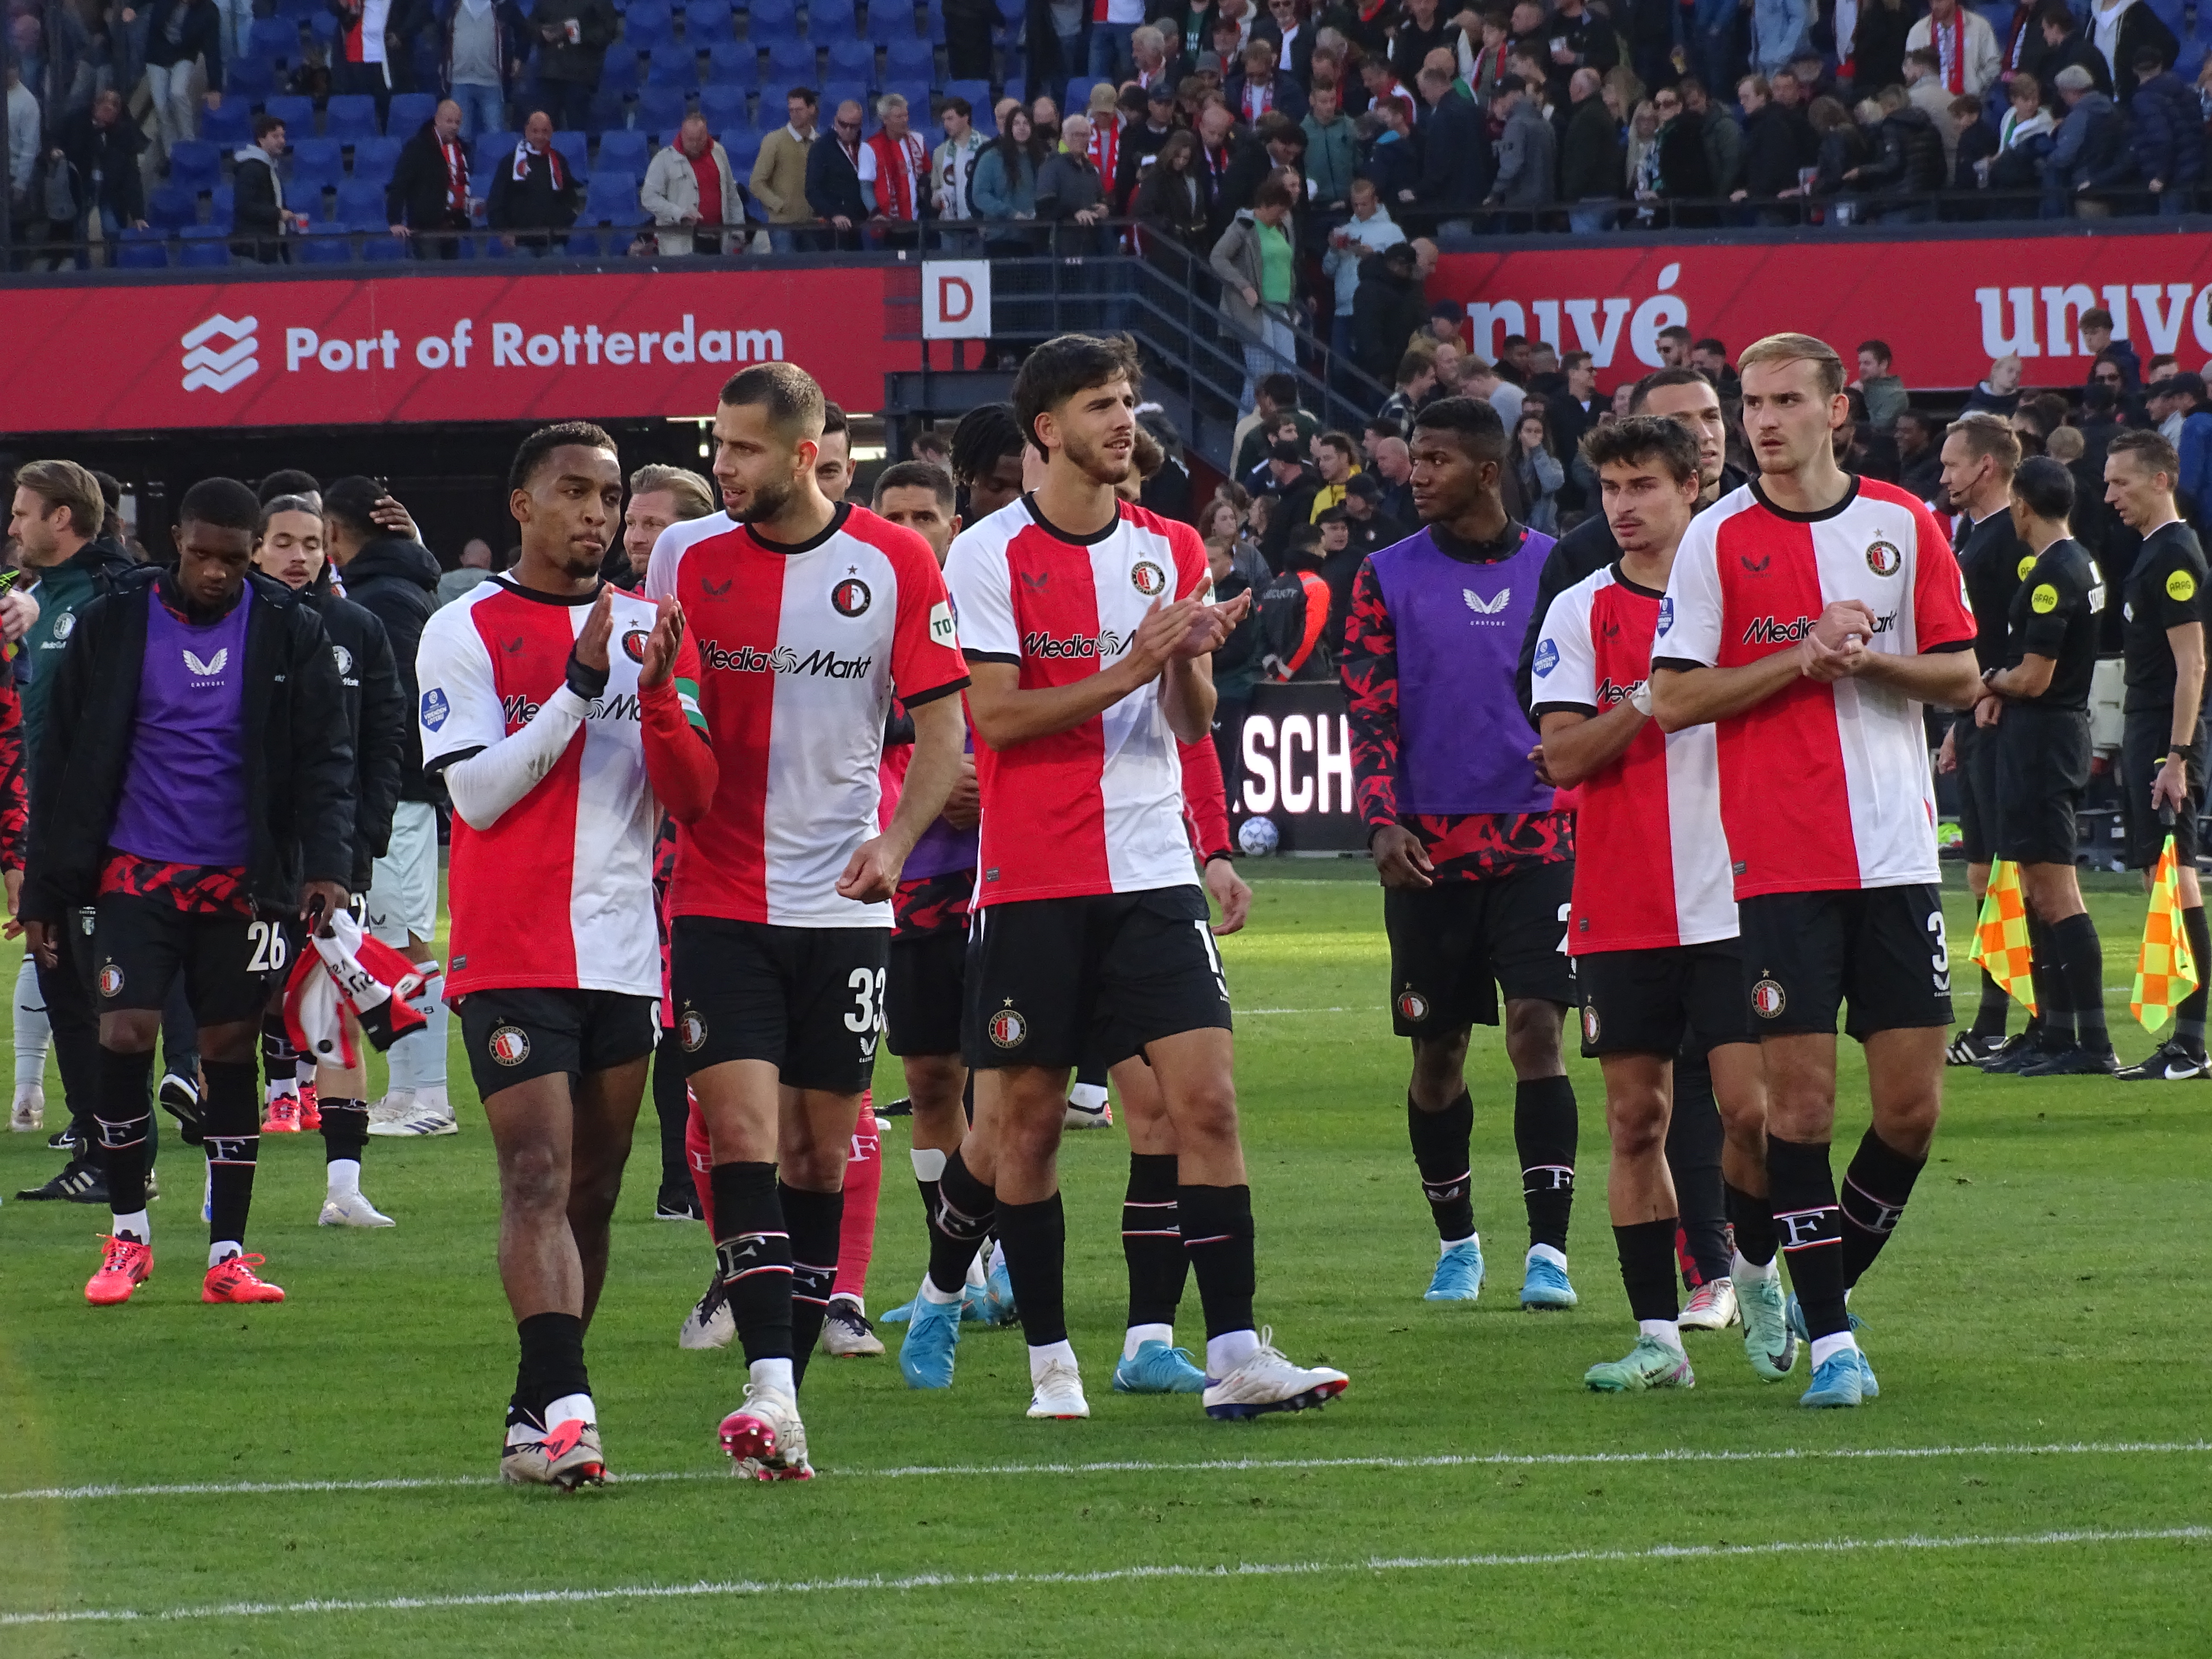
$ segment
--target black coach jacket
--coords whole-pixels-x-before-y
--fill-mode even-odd
[[[352,878],[356,762],[331,640],[316,612],[281,583],[249,571],[244,696],[246,777],[251,836],[246,890],[259,909],[295,914],[303,880],[347,884]],[[21,916],[58,925],[70,908],[93,903],[129,756],[146,646],[149,587],[167,573],[146,568],[84,606],[54,676],[34,776]]]
[[[327,566],[323,575],[300,595],[320,617],[339,678],[345,725],[356,756],[350,892],[366,892],[373,878],[374,860],[386,854],[410,739],[419,741],[411,704],[404,694],[387,629],[376,615],[331,589]]]

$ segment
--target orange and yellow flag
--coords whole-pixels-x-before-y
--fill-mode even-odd
[[[2131,1012],[2147,1030],[2155,1032],[2167,1023],[2176,1005],[2200,984],[2200,970],[2193,957],[2181,921],[2175,839],[2169,834],[2154,872],[2146,924],[2130,1002]]]
[[[2002,860],[1993,865],[1984,901],[1978,921],[1972,959],[1982,966],[2014,1000],[2034,1014],[2037,1011],[2031,971],[2031,952],[2023,891],[2017,864]]]

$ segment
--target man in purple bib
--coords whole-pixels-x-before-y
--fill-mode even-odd
[[[95,1306],[124,1303],[150,1274],[152,1258],[145,1200],[152,1053],[167,994],[180,974],[200,1031],[208,1092],[186,1138],[204,1142],[210,1176],[210,1252],[201,1300],[215,1304],[282,1301],[283,1291],[258,1278],[243,1244],[259,1138],[255,1047],[270,983],[289,966],[283,918],[344,907],[351,865],[355,756],[335,659],[319,618],[281,585],[248,571],[260,509],[252,491],[233,479],[195,484],[180,502],[176,568],[136,573],[83,608],[56,673],[38,766],[21,913],[29,948],[51,969],[63,922],[76,907],[95,907],[94,995],[99,1019],[94,1124],[108,1176],[114,1229],[85,1293]]]
[[[1571,820],[1534,769],[1537,737],[1515,694],[1515,667],[1553,538],[1510,520],[1498,487],[1509,448],[1502,420],[1487,403],[1462,396],[1424,408],[1412,439],[1413,501],[1424,530],[1368,556],[1356,576],[1340,668],[1348,696],[1356,794],[1383,890],[1395,1030],[1413,1042],[1407,1121],[1418,1170],[1439,1233],[1440,1257],[1425,1299],[1474,1302],[1485,1274],[1471,1196],[1472,1101],[1463,1077],[1472,1024],[1497,1024],[1503,989],[1507,1053],[1516,1076],[1515,1130],[1530,1234],[1520,1300],[1528,1310],[1573,1307],[1565,1252],[1577,1139],[1576,1101],[1561,1060],[1562,1017],[1573,995],[1564,933],[1572,886]]]

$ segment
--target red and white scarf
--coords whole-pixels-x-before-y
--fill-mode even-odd
[[[549,145],[542,155],[549,163],[550,180],[556,191],[565,191],[568,186],[564,164],[558,150]],[[512,179],[516,183],[527,182],[530,160],[539,153],[532,151],[526,139],[517,145],[513,165]]]
[[[1119,116],[1101,116],[1093,118],[1088,148],[1089,157],[1109,187],[1115,176],[1122,123]]]
[[[879,131],[866,140],[866,145],[876,156],[877,207],[885,218],[912,222],[918,218],[915,181],[927,167],[927,157],[920,139],[910,132],[902,140],[893,138],[887,131]]]
[[[1248,76],[1244,83],[1242,94],[1242,113],[1247,123],[1254,123],[1274,108],[1274,90],[1271,78],[1264,80]]]
[[[441,149],[447,173],[448,185],[447,204],[449,212],[465,216],[468,210],[468,164],[464,147],[457,140],[451,142],[441,141]]]
[[[1956,7],[1948,27],[1929,17],[1931,43],[1938,54],[1941,65],[1940,72],[1946,88],[1954,94],[1965,94],[1966,15],[1963,6]]]

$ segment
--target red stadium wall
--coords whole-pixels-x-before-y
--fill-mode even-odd
[[[881,405],[885,371],[916,367],[916,344],[888,342],[884,267],[559,275],[510,267],[500,271],[331,280],[265,279],[221,283],[27,287],[0,289],[0,401],[8,430],[49,432],[708,416],[726,376],[748,362],[782,358],[806,367],[832,398],[866,410]]]
[[[2174,352],[2192,369],[2212,356],[2212,237],[2100,234],[2090,236],[1822,242],[1816,235],[1787,245],[1607,246],[1601,240],[1538,251],[1445,256],[1429,285],[1431,295],[1468,305],[1474,350],[1492,358],[1504,335],[1516,332],[1594,354],[1604,388],[1659,366],[1656,335],[1675,324],[1723,339],[1733,351],[1775,331],[1807,331],[1829,341],[1850,361],[1857,341],[1879,337],[1893,347],[1895,371],[1913,388],[1971,387],[1983,378],[1991,358],[2017,350],[2029,386],[2081,385],[2090,364],[2078,336],[2081,312],[2102,305],[2142,358]]]

